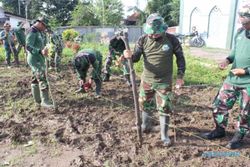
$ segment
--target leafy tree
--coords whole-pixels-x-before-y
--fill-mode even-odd
[[[57,25],[61,25],[63,26],[68,25],[68,21],[69,22],[71,17],[71,13],[74,9],[78,2],[78,0],[44,0],[43,7],[44,7],[42,11],[48,16],[55,19],[55,24]]]
[[[89,0],[89,3],[85,0],[83,4],[83,2],[79,2],[79,3],[72,13],[72,18],[71,25],[79,25],[77,26],[84,25],[119,25],[122,18],[123,12],[123,8],[122,4],[120,0],[97,0],[93,1]]]
[[[99,21],[100,19],[102,24],[103,25],[119,25],[122,19],[123,13],[123,5],[121,1],[122,0],[96,0],[94,4],[94,11]]]
[[[20,1],[20,13],[21,11],[20,15],[24,17],[25,17],[25,4],[23,0],[0,0],[1,3],[2,1],[3,7],[5,10],[6,11],[10,12],[14,14],[19,14],[19,4],[18,4]]]
[[[87,4],[80,2],[75,8],[73,12],[72,13],[72,21],[70,22],[72,26],[79,26],[83,25],[87,26],[92,25],[97,26],[95,25],[100,25],[100,21],[95,15],[93,10],[94,8],[92,3],[87,3]]]
[[[150,0],[147,5],[146,10],[147,13],[149,14],[154,13],[158,13],[163,17],[165,22],[170,26],[173,26],[178,25],[179,15],[179,6],[180,0]]]

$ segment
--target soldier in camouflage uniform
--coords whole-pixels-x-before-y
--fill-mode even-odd
[[[155,13],[150,15],[144,25],[144,31],[146,34],[140,37],[137,43],[133,55],[131,51],[127,50],[124,53],[125,58],[132,58],[132,62],[136,62],[140,60],[141,55],[143,55],[144,61],[143,72],[141,78],[140,90],[139,97],[140,108],[142,112],[142,132],[148,132],[152,130],[151,119],[152,111],[156,108],[160,116],[161,138],[165,146],[171,146],[171,141],[168,135],[168,126],[170,118],[172,111],[172,86],[173,64],[173,54],[175,54],[178,69],[178,73],[176,84],[177,87],[181,87],[184,83],[183,78],[185,71],[185,59],[183,53],[182,48],[177,38],[173,35],[166,33],[167,26],[164,22],[162,17]]]
[[[239,18],[242,24],[242,28],[239,29],[235,37],[234,45],[230,55],[221,63],[219,65],[220,69],[225,69],[229,64],[233,64],[227,77],[217,95],[213,103],[214,108],[213,112],[213,116],[216,126],[214,130],[208,133],[202,134],[204,138],[212,140],[212,139],[221,138],[225,136],[225,128],[227,127],[229,116],[228,110],[231,110],[238,98],[240,105],[240,109],[241,111],[239,115],[237,125],[237,129],[235,134],[231,141],[228,143],[227,147],[231,149],[238,148],[242,146],[242,140],[245,135],[249,133],[250,123],[250,53],[250,3],[242,8],[239,12]]]
[[[92,80],[93,79],[95,83],[96,87],[96,88],[95,92],[97,97],[100,97],[102,82],[101,74],[102,62],[102,54],[98,51],[91,49],[87,49],[79,51],[73,59],[72,62],[74,68],[77,73],[78,78],[79,80],[79,84],[80,88],[75,92],[80,93],[84,93],[89,89],[91,88]],[[90,66],[91,64],[92,68],[92,76],[90,80],[86,81],[87,73]]]
[[[128,34],[122,31],[118,31],[114,34],[116,35],[110,40],[109,47],[109,54],[105,62],[104,71],[104,76],[103,80],[104,82],[109,81],[110,78],[112,61],[115,60],[117,60],[118,62],[118,63],[122,63],[123,69],[123,74],[128,85],[131,85],[130,80],[129,69],[128,62],[125,58],[124,60],[123,52],[126,48],[125,49],[125,45],[122,39],[121,40],[121,36],[126,35]],[[118,61],[117,59],[117,58],[118,56]]]
[[[49,35],[49,43],[50,47],[49,49],[50,63],[49,61],[50,65],[51,68],[55,68],[57,71],[57,72],[59,71],[59,67],[61,60],[61,56],[63,48],[63,46],[62,42],[60,38],[56,33],[51,30],[48,31]]]
[[[40,17],[40,18],[36,20],[36,21],[28,31],[26,39],[26,48],[28,52],[28,56],[27,59],[29,66],[30,66],[33,73],[31,88],[32,90],[32,94],[34,98],[35,102],[43,107],[49,108],[53,107],[52,103],[49,97],[49,88],[46,77],[46,58],[44,58],[48,56],[48,48],[46,48],[46,40],[44,37],[44,32],[48,26],[48,20],[44,17]]]
[[[18,23],[17,28],[16,28],[13,30],[18,43],[17,52],[18,56],[23,46],[24,50],[25,48],[25,29],[23,28],[24,24],[25,23],[21,21],[19,22]]]
[[[11,54],[13,54],[16,66],[17,65],[19,65],[19,61],[16,48],[15,49],[14,38],[15,38],[13,33],[10,31],[11,27],[11,26],[7,21],[4,25],[4,29],[5,30],[1,31],[0,36],[0,40],[4,41],[3,42],[4,47],[6,56],[6,62],[8,67],[12,66],[11,65]]]

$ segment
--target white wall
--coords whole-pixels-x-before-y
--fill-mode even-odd
[[[226,48],[227,33],[228,31],[229,20],[231,5],[231,0],[198,0],[200,1],[194,0],[183,0],[184,6],[183,21],[182,28],[181,32],[185,34],[189,33],[190,19],[190,15],[192,10],[197,6],[197,10],[194,11],[192,17],[191,27],[196,26],[199,33],[201,33],[204,35],[203,37],[206,42],[206,45],[209,47]],[[209,36],[207,39],[208,27],[208,23],[209,13],[211,10],[216,4],[217,8],[219,9],[211,13],[209,31]]]

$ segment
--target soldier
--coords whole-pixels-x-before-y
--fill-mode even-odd
[[[123,69],[123,74],[125,78],[127,84],[131,86],[130,79],[128,62],[125,58],[124,60],[123,52],[125,49],[125,45],[122,39],[121,40],[121,36],[126,35],[127,35],[127,33],[122,31],[118,31],[114,34],[116,35],[110,40],[109,47],[109,54],[105,62],[104,72],[104,76],[103,81],[105,82],[110,80],[110,76],[111,70],[110,70],[112,63],[112,61],[117,59],[117,55],[118,57],[118,64],[122,63]]]
[[[19,21],[17,25],[17,29],[16,27],[13,31],[15,36],[18,43],[17,52],[17,54],[18,56],[23,46],[24,50],[25,48],[25,30],[23,26],[24,26],[24,22],[20,21]]]
[[[249,132],[250,126],[250,53],[250,4],[242,7],[239,12],[239,19],[243,27],[239,29],[234,39],[235,39],[234,45],[232,50],[230,54],[223,62],[219,64],[219,68],[223,70],[230,64],[232,64],[231,70],[228,75],[213,102],[213,108],[214,106],[213,115],[214,121],[216,126],[214,130],[208,133],[202,134],[203,137],[210,140],[218,138],[221,138],[225,136],[225,128],[227,127],[229,116],[228,110],[232,109],[233,105],[238,99],[240,104],[240,112],[237,123],[237,127],[236,132],[234,136],[231,141],[227,144],[226,148],[233,149],[238,148],[242,146],[242,140],[245,135]]]
[[[140,109],[142,112],[142,131],[146,133],[152,130],[151,120],[152,110],[156,108],[159,114],[161,139],[166,147],[171,145],[171,141],[168,135],[168,126],[170,118],[172,111],[172,105],[171,101],[172,97],[172,86],[173,64],[173,55],[175,53],[178,70],[177,74],[176,87],[181,87],[184,83],[183,79],[185,71],[185,59],[183,53],[182,48],[177,38],[173,35],[166,33],[167,26],[164,22],[162,17],[155,13],[149,16],[146,21],[143,28],[146,34],[140,37],[135,47],[133,55],[130,50],[125,50],[124,53],[125,58],[132,58],[132,62],[136,62],[140,60],[141,55],[143,55],[144,61],[143,72],[141,78],[140,90],[139,97]]]
[[[60,35],[58,35],[51,30],[48,31],[49,35],[49,42],[50,48],[49,48],[50,64],[50,68],[55,68],[57,72],[59,71],[59,67],[61,59],[62,49],[63,51],[63,45],[61,40],[59,36]]]
[[[14,38],[15,38],[13,33],[10,31],[11,27],[11,26],[7,21],[4,25],[4,29],[0,34],[0,40],[4,41],[3,42],[4,47],[6,56],[6,62],[9,69],[11,66],[11,61],[10,63],[11,58],[11,54],[13,54],[14,58],[14,63],[17,65],[19,65],[19,61],[17,53],[14,42]]]
[[[44,36],[42,35],[44,31],[48,28],[48,21],[45,17],[41,17],[36,20],[36,21],[31,27],[28,31],[26,41],[26,46],[28,53],[27,61],[33,73],[32,84],[31,83],[32,94],[35,100],[35,102],[43,107],[49,108],[53,107],[53,106],[49,97],[49,88],[46,77],[46,58],[44,58],[48,56],[48,48],[45,47],[46,42],[45,41]]]
[[[89,89],[91,88],[92,80],[93,79],[96,85],[96,91],[95,89],[96,97],[100,97],[102,82],[101,78],[102,58],[102,54],[98,51],[91,49],[87,49],[79,51],[73,59],[72,63],[75,70],[76,70],[79,81],[79,84],[80,88],[75,92],[80,93],[80,92],[84,93]],[[88,81],[86,81],[87,73],[90,66],[90,65],[93,67],[92,72],[92,76],[90,80]]]

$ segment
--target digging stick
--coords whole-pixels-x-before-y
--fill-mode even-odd
[[[139,108],[138,95],[136,86],[135,77],[135,72],[133,66],[132,60],[131,59],[127,59],[128,61],[130,72],[130,77],[132,86],[133,96],[134,101],[135,111],[137,122],[136,121],[137,129],[137,134],[140,146],[142,146],[142,138],[141,121]],[[121,36],[121,37],[125,44],[126,49],[129,50],[130,50],[128,39],[127,35],[125,35]]]

